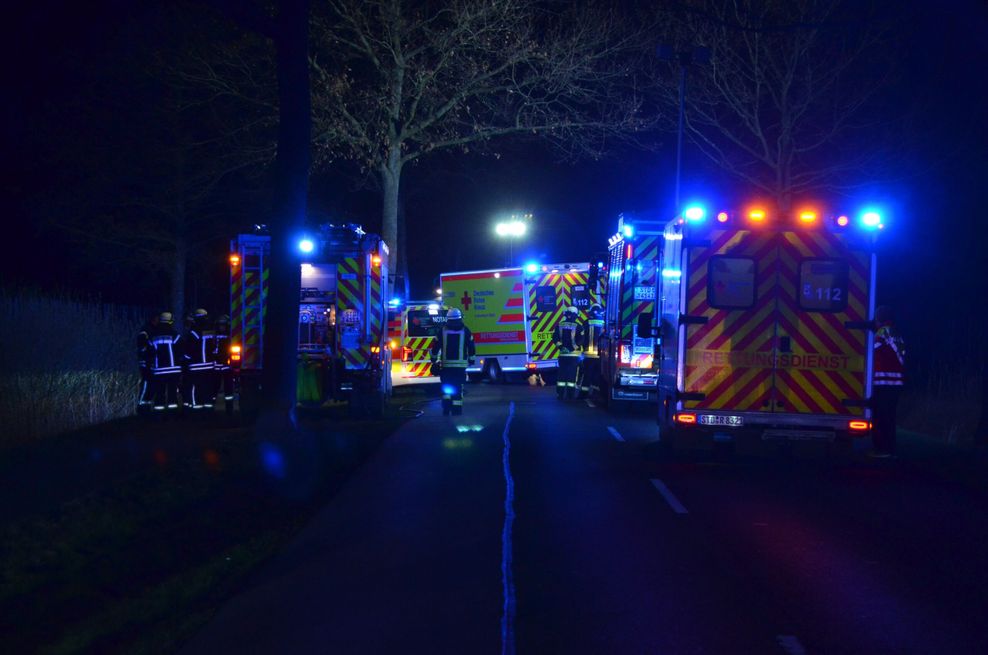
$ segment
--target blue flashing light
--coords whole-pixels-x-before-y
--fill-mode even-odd
[[[683,215],[687,220],[697,222],[702,220],[705,218],[706,212],[702,206],[694,205],[686,208]]]
[[[525,265],[525,271],[530,274],[534,274],[538,272],[539,268],[538,264],[534,263],[529,263]]]
[[[394,297],[389,300],[388,304],[393,307],[397,306],[401,304],[401,299],[397,297]]]
[[[634,226],[628,224],[624,224],[622,230],[623,234],[625,238],[630,238],[634,236]]]
[[[279,449],[273,444],[266,442],[259,444],[259,452],[261,459],[262,466],[270,476],[279,479],[284,478],[287,472],[287,466],[283,455]]]
[[[682,276],[682,271],[677,269],[671,269],[667,268],[662,270],[661,273],[662,277],[668,279],[680,279]]]
[[[598,261],[597,264],[598,268],[603,268],[604,266],[604,262],[600,261]]]
[[[861,215],[861,222],[863,226],[868,229],[877,229],[881,227],[882,222],[882,218],[879,212],[872,210],[866,210]]]
[[[313,240],[307,237],[301,239],[298,243],[298,249],[303,253],[309,253],[313,252],[315,248],[315,244]]]
[[[454,395],[456,392],[456,388],[452,385],[442,385],[441,389],[444,395]]]

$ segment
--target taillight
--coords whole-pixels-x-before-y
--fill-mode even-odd
[[[872,423],[870,421],[858,420],[851,420],[848,424],[848,430],[853,433],[861,433],[865,432],[870,431],[872,427]]]
[[[411,353],[411,349],[408,347],[403,347],[402,349],[402,353],[401,357],[403,362],[407,362]]]
[[[528,362],[525,367],[527,370],[532,371],[536,370],[537,367],[536,363],[532,362]]]
[[[695,413],[676,413],[673,418],[676,423],[683,425],[693,425],[697,423],[697,417]]]

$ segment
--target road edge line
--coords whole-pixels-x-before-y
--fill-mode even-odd
[[[607,429],[610,433],[616,440],[621,442],[625,442],[624,438],[616,428],[612,426],[607,426]]]

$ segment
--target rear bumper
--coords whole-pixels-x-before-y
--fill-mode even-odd
[[[698,409],[677,411],[672,418],[677,429],[698,434],[715,435],[718,440],[732,440],[737,437],[757,438],[766,441],[832,441],[836,439],[861,438],[871,436],[871,419],[859,416],[756,412],[736,412]],[[728,425],[710,425],[703,422],[706,417],[739,417],[744,423],[740,426]],[[868,427],[852,429],[851,422],[862,422]],[[683,421],[684,415],[692,415],[696,422],[688,423]]]

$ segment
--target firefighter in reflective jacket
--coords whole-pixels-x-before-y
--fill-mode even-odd
[[[230,351],[230,316],[222,315],[217,318],[215,329],[214,372],[216,376],[216,386],[218,393],[222,394],[226,413],[232,413],[234,396],[233,373],[229,363]]]
[[[458,309],[450,309],[447,315],[446,322],[438,336],[433,342],[431,352],[431,361],[435,367],[438,362],[442,394],[443,415],[461,415],[463,406],[463,389],[466,379],[466,368],[474,363],[476,352],[473,334],[463,323],[462,312]]]
[[[599,390],[600,362],[598,344],[604,329],[604,324],[602,307],[595,302],[590,308],[588,320],[578,328],[577,343],[584,350],[579,367],[579,397],[591,399]]]
[[[556,385],[557,397],[561,399],[574,397],[576,393],[578,366],[580,356],[578,335],[579,327],[577,320],[578,313],[575,307],[570,306],[565,309],[563,319],[555,328],[552,340],[554,345],[559,349],[558,364],[558,373]]]
[[[216,334],[209,319],[207,310],[201,308],[195,310],[185,343],[184,358],[188,377],[185,387],[189,396],[183,399],[186,406],[194,410],[210,409],[214,407],[216,388],[216,376],[214,372],[216,352]]]
[[[181,337],[175,329],[173,317],[170,312],[164,312],[159,315],[158,324],[149,331],[148,350],[148,364],[151,374],[151,393],[154,411],[178,410],[178,388],[182,372],[180,346]]]
[[[895,456],[896,448],[896,409],[904,383],[905,365],[905,344],[894,325],[894,316],[891,307],[881,305],[876,311],[877,328],[874,341],[873,389],[872,394],[874,456],[881,457]]]
[[[153,405],[151,392],[152,390],[150,334],[158,324],[159,316],[155,314],[149,318],[148,322],[144,324],[137,335],[137,357],[140,377],[138,399],[138,413],[146,413]]]

